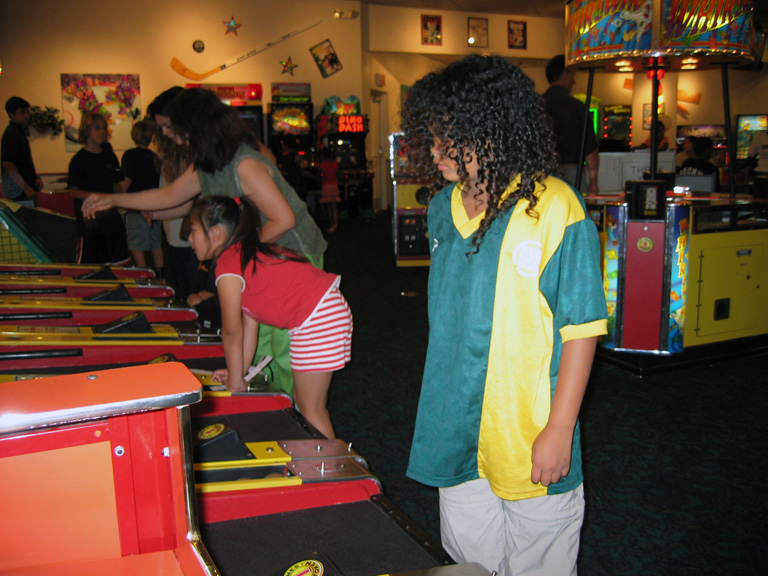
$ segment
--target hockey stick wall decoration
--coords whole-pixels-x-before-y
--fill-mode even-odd
[[[191,70],[174,56],[171,61],[171,67],[178,73],[186,78],[195,81],[200,81],[220,71],[235,65],[280,43],[318,25],[322,22],[322,19],[310,24],[302,27],[286,34],[275,40],[269,42],[264,45],[238,57],[212,69],[206,72],[200,73]]]

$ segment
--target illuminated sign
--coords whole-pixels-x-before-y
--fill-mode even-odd
[[[260,101],[262,98],[262,88],[261,84],[239,84],[229,85],[207,84],[187,84],[186,88],[204,88],[214,93],[218,98],[226,103],[233,103],[249,101]]]
[[[365,132],[365,126],[364,117],[360,115],[346,115],[344,116],[337,116],[338,132],[347,133],[361,133]]]

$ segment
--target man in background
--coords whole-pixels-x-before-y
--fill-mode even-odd
[[[575,81],[575,74],[565,68],[565,55],[559,55],[552,58],[547,65],[545,71],[549,87],[543,95],[547,112],[553,120],[556,139],[556,149],[560,157],[562,178],[575,187],[586,110],[585,105],[570,94]],[[586,172],[587,178],[582,177],[580,191],[592,194],[598,193],[598,181],[599,155],[596,136],[592,126],[588,124],[585,148]]]
[[[33,207],[36,193],[43,188],[42,179],[37,175],[32,156],[27,132],[30,118],[30,104],[25,100],[14,95],[6,101],[5,108],[11,121],[3,134],[0,146],[0,154],[2,166],[2,177],[3,193],[7,199]]]

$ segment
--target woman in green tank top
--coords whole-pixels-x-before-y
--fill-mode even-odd
[[[210,91],[202,88],[191,88],[183,91],[168,105],[168,115],[155,116],[163,133],[177,144],[184,147],[189,163],[188,168],[167,187],[133,194],[92,195],[82,204],[85,218],[92,218],[96,212],[115,207],[152,212],[154,218],[163,220],[186,215],[194,198],[201,193],[205,195],[222,194],[232,197],[247,196],[258,209],[264,223],[261,234],[261,241],[280,244],[303,253],[318,265],[327,244],[320,230],[308,212],[306,205],[285,180],[273,162],[257,150],[258,143],[246,129],[235,110],[224,104]]]

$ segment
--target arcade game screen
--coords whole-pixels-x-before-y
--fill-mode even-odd
[[[239,116],[244,122],[251,132],[252,132],[257,136],[260,141],[264,142],[264,124],[263,111],[261,105],[256,106],[244,105],[235,107]]]
[[[353,139],[339,138],[334,140],[332,144],[339,163],[339,167],[345,169],[365,168],[366,160],[364,146],[364,140],[359,138]]]
[[[631,113],[632,109],[630,105],[606,105],[603,109],[603,123],[602,136],[599,142],[600,152],[618,152],[629,151],[632,134],[632,118]]]
[[[272,104],[271,113],[271,125],[272,133],[278,135],[311,135],[312,104]]]
[[[746,159],[749,154],[749,148],[753,138],[759,132],[763,132],[768,130],[768,114],[756,114],[752,115],[738,115],[736,120],[737,136],[736,142],[737,146],[736,159]]]

